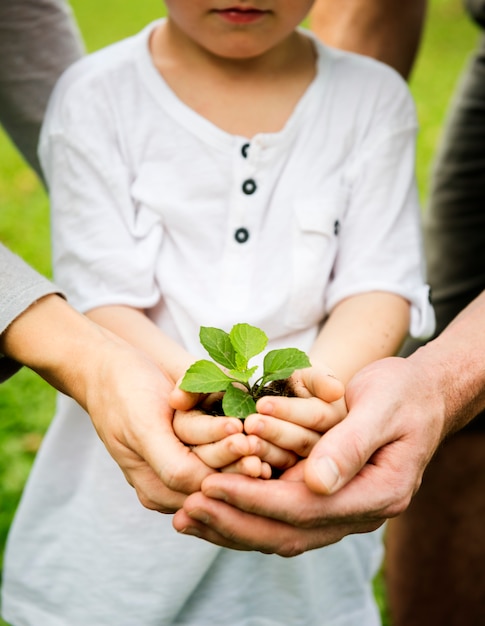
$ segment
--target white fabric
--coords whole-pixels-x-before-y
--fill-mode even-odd
[[[373,61],[319,46],[318,74],[281,132],[252,137],[246,159],[240,151],[248,139],[229,135],[196,114],[177,99],[154,68],[146,46],[152,24],[139,35],[88,57],[69,70],[58,86],[44,127],[41,155],[51,189],[56,279],[75,306],[84,311],[100,305],[119,303],[146,308],[159,326],[197,354],[200,324],[230,328],[235,321],[258,324],[270,337],[270,348],[286,344],[308,350],[325,315],[344,297],[368,290],[386,290],[406,296],[413,304],[412,333],[421,335],[432,330],[433,318],[422,277],[419,214],[413,174],[415,122],[413,106],[404,83],[393,71]],[[170,518],[144,509],[97,437],[86,414],[69,399],[61,396],[55,420],[41,448],[9,538],[5,569],[3,606],[6,618],[15,625],[70,626],[162,626],[176,624],[204,626],[373,626],[380,623],[370,584],[382,557],[381,532],[347,537],[338,544],[290,559],[226,550],[174,532]],[[250,232],[248,241],[238,244],[233,233],[242,226]],[[257,191],[247,196],[240,188],[247,179],[256,181]]]

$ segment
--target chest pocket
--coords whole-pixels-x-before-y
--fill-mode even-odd
[[[343,200],[337,193],[317,201],[314,196],[310,198],[299,198],[295,203],[295,212],[292,253],[291,286],[289,305],[286,315],[286,324],[293,329],[302,329],[320,323],[326,315],[325,304],[326,289],[331,277],[337,251],[341,217],[343,210]]]

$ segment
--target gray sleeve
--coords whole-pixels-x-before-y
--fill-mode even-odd
[[[40,174],[40,167],[37,155],[37,146],[40,129],[48,99],[55,83],[62,72],[84,52],[81,38],[69,7],[64,0],[0,0],[0,122],[29,164]],[[0,244],[0,333],[36,300],[48,294],[58,292],[56,287]],[[10,359],[0,356],[0,381],[5,380],[21,366]]]
[[[84,52],[81,38],[69,7],[64,0],[0,0],[0,121],[15,144],[29,164],[40,174],[40,167],[37,155],[37,145],[40,128],[49,96],[55,83],[62,72]]]
[[[35,271],[17,256],[0,244],[0,334],[22,313],[34,302],[46,295],[59,292],[55,285]],[[0,354],[0,383],[19,369],[20,365]]]

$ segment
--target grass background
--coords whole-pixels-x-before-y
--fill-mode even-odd
[[[421,199],[424,207],[427,199],[430,168],[440,136],[450,99],[458,81],[460,73],[477,41],[479,32],[464,13],[460,0],[431,0],[428,19],[420,52],[410,83],[417,107],[421,130],[418,141],[417,160],[417,176]],[[37,450],[54,411],[55,395],[53,390],[33,373],[25,369],[0,387],[0,573],[6,536],[24,484]],[[48,203],[44,190],[0,129],[0,241],[22,256],[39,271],[49,276],[51,271],[50,258]],[[165,11],[161,0],[139,0],[135,3],[131,0],[72,0],[71,3],[89,52],[138,31],[149,21],[160,16]],[[389,624],[383,580],[380,576],[376,582],[376,593],[382,612],[384,624]],[[0,626],[6,624],[0,618]]]

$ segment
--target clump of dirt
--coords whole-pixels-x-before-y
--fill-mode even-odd
[[[295,397],[296,395],[293,385],[290,379],[284,379],[270,382],[270,383],[261,389],[259,395],[258,393],[257,400],[261,397],[268,396],[272,396]]]
[[[272,381],[260,389],[255,397],[255,401],[265,396],[297,397],[290,379],[285,379],[283,380]],[[223,393],[219,394],[212,394],[212,399],[206,399],[200,409],[205,411],[209,414],[215,416],[223,416],[222,401]]]

